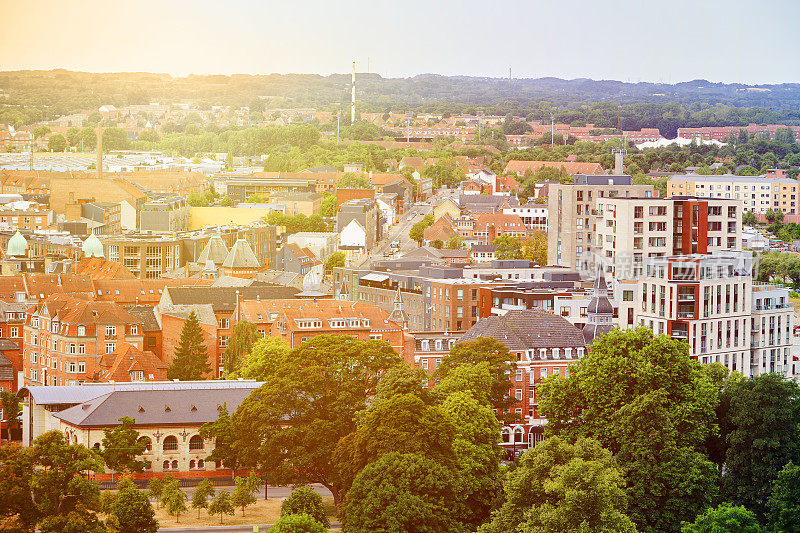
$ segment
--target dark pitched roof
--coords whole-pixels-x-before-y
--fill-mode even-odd
[[[494,316],[485,318],[479,321],[463,335],[458,342],[474,341],[486,337],[492,337],[501,342],[511,351],[545,348],[568,347],[584,347],[585,343],[581,331],[561,316],[539,310],[513,310],[502,316]]]
[[[5,355],[0,352],[0,382],[5,381],[14,381],[14,377],[13,364]]]
[[[234,311],[236,304],[236,294],[238,290],[241,300],[272,299],[292,299],[299,292],[298,288],[275,284],[271,285],[240,287],[173,287],[166,289],[173,305],[188,305],[211,304],[215,311]]]
[[[71,424],[79,426],[113,426],[119,424],[118,418],[127,416],[136,420],[136,425],[158,425],[175,424],[198,425],[215,420],[218,416],[217,407],[224,403],[232,413],[254,388],[217,389],[151,390],[146,394],[133,390],[116,390],[59,412],[55,416]]]
[[[139,306],[129,308],[128,310],[131,314],[139,319],[143,324],[143,331],[158,331],[161,329],[155,316],[154,309],[152,306]]]

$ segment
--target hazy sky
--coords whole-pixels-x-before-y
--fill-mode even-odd
[[[544,1],[460,0],[323,0],[135,0],[0,0],[0,70],[63,68],[98,72],[121,71],[167,72],[176,75],[215,73],[317,73],[348,72],[354,59],[359,72],[369,70],[387,77],[411,76],[422,73],[507,76],[510,66],[513,77],[556,77],[675,82],[703,78],[713,81],[757,83],[800,82],[800,37],[796,26],[800,16],[800,0],[638,0]]]

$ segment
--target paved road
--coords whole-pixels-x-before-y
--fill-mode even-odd
[[[400,255],[404,254],[413,250],[417,247],[417,243],[411,240],[409,236],[409,232],[412,226],[417,222],[421,220],[424,215],[432,210],[431,205],[414,205],[403,216],[398,222],[389,229],[388,236],[379,242],[376,248],[369,253],[361,257],[354,266],[360,267],[369,265],[373,260],[379,260],[384,259],[384,252],[390,250],[390,244],[395,241],[400,241]]]

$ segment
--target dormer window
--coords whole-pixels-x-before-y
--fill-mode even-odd
[[[362,319],[362,325],[365,327],[370,327],[370,321],[367,319]]]
[[[137,371],[131,371],[130,373],[131,381],[144,381],[144,375],[143,371],[139,370]]]
[[[421,350],[424,351],[430,351],[430,341],[426,339],[421,341]]]
[[[77,335],[80,336],[85,336],[86,332],[86,330],[85,326],[78,326],[77,331]]]
[[[539,353],[540,359],[545,360],[547,357],[547,351],[545,348],[541,348],[539,351]]]

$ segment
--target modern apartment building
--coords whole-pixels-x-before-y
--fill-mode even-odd
[[[168,233],[189,231],[191,218],[189,207],[184,198],[179,196],[171,196],[145,202],[141,209],[139,217],[141,231],[149,231],[161,233]]]
[[[769,175],[753,176],[684,174],[669,176],[667,184],[667,196],[693,196],[710,198],[741,199],[745,210],[758,214],[763,214],[770,210],[780,210],[786,215],[800,214],[799,204],[800,198],[800,184],[797,180]]]
[[[632,197],[637,198],[649,198],[658,197],[658,192],[650,185],[632,185],[630,176],[622,175],[575,175],[575,184],[550,184],[548,194],[548,265],[559,265],[585,272],[592,270],[588,252],[594,243],[594,216],[591,211],[596,208],[595,203],[604,199]]]
[[[741,249],[741,223],[742,201],[731,199],[676,197],[669,198],[597,198],[593,212],[596,237],[589,252],[602,260],[606,271],[616,280],[634,279],[642,274],[645,258],[687,254],[702,254],[725,250]]]
[[[647,326],[657,334],[663,334],[686,341],[689,347],[689,355],[703,363],[717,362],[746,376],[752,376],[774,371],[791,377],[792,312],[787,289],[771,285],[754,285],[752,277],[752,258],[748,252],[717,252],[704,255],[687,255],[651,258],[647,261],[643,277],[638,280],[636,300],[639,304],[634,304],[634,324]]]

